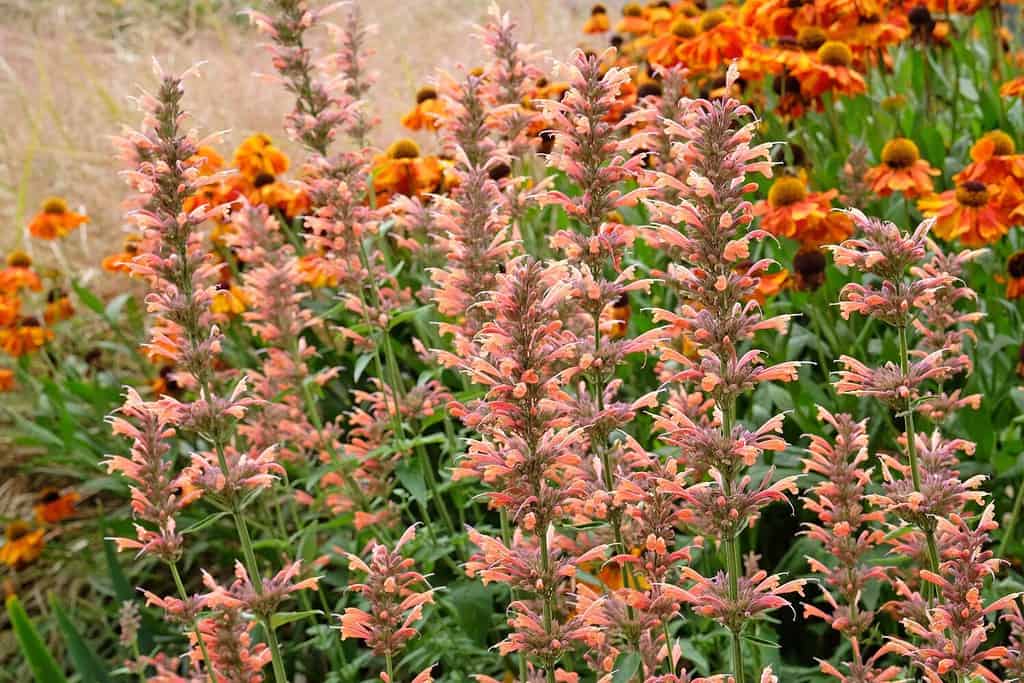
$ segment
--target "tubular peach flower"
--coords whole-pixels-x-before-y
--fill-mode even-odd
[[[974,180],[966,180],[958,185],[956,189],[918,199],[918,207],[924,215],[935,219],[934,232],[937,236],[949,242],[956,241],[967,247],[983,246],[1000,240],[1009,230],[1012,223],[1005,201],[1006,193],[1010,191],[1007,186],[990,185]]]
[[[415,570],[413,560],[405,557],[400,552],[403,546],[415,537],[415,527],[408,527],[392,550],[376,542],[371,546],[368,559],[364,560],[352,553],[344,553],[349,562],[349,569],[365,574],[364,583],[350,584],[349,589],[361,594],[368,603],[369,611],[354,607],[347,608],[341,618],[341,639],[355,638],[362,640],[377,654],[387,656],[388,660],[403,649],[406,642],[418,634],[415,625],[422,617],[424,605],[433,603],[433,592],[423,575]]]
[[[783,595],[796,593],[802,596],[806,580],[796,579],[783,583],[779,575],[769,575],[763,570],[739,578],[736,596],[731,595],[726,575],[722,571],[711,578],[705,578],[689,567],[684,567],[681,572],[682,577],[693,583],[685,589],[674,586],[665,586],[667,594],[679,600],[693,605],[694,611],[703,616],[717,620],[733,630],[738,629],[745,621],[762,613],[789,606],[789,601]]]
[[[911,139],[899,137],[888,141],[883,148],[881,156],[881,165],[869,169],[864,177],[874,193],[883,197],[899,192],[909,198],[932,194],[933,190],[933,183],[930,177],[939,175],[940,171],[934,168],[925,160],[921,159],[917,145]]]
[[[210,661],[207,664],[211,673],[216,674],[217,680],[234,681],[241,683],[262,683],[262,670],[272,661],[272,654],[265,643],[252,643],[252,632],[256,624],[250,619],[246,619],[238,607],[221,605],[212,610],[212,615],[198,620],[198,631],[202,635]],[[193,649],[193,657],[198,660],[202,660],[202,654]],[[191,640],[196,640],[193,634]]]
[[[89,221],[88,216],[71,211],[66,201],[58,197],[51,197],[42,204],[40,211],[33,219],[28,227],[29,233],[34,237],[46,240],[52,240],[65,237],[75,228]]]

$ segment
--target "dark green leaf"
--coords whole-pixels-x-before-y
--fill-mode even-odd
[[[44,644],[38,632],[16,596],[11,594],[6,601],[6,607],[12,629],[37,683],[65,683],[66,679],[53,656]]]

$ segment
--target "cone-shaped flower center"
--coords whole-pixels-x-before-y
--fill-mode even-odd
[[[803,200],[807,197],[807,192],[805,184],[801,179],[794,177],[784,177],[774,182],[769,192],[768,199],[771,206],[777,208],[791,205]]]
[[[6,261],[8,266],[14,267],[29,268],[32,264],[32,259],[27,253],[21,250],[14,250],[8,254]]]
[[[1019,251],[1011,255],[1007,262],[1007,270],[1012,278],[1016,279],[1024,277],[1024,251]]]
[[[994,145],[994,153],[999,156],[1012,155],[1015,151],[1015,144],[1012,138],[1007,134],[1000,130],[993,130],[986,134],[982,139],[987,139],[992,141]]]
[[[987,204],[989,196],[987,189],[984,183],[973,181],[969,181],[960,185],[956,190],[955,196],[958,203],[963,206],[972,207],[979,207]]]
[[[819,47],[817,55],[822,63],[831,66],[850,66],[853,57],[852,52],[847,44],[837,41],[827,41]]]
[[[726,21],[727,17],[725,13],[719,10],[712,10],[703,15],[700,21],[700,29],[704,32],[709,31]]]
[[[681,17],[676,19],[671,26],[671,32],[674,36],[685,39],[692,38],[697,35],[698,31],[693,22],[685,18]]]
[[[68,204],[64,199],[56,197],[49,198],[43,203],[42,208],[43,212],[49,214],[65,214],[68,210]]]
[[[919,149],[913,141],[906,138],[894,138],[886,143],[882,152],[882,160],[888,167],[896,169],[911,167],[920,157]]]
[[[809,26],[800,29],[797,35],[797,43],[799,47],[805,50],[816,50],[822,46],[827,40],[827,36],[821,28],[814,26]]]
[[[402,138],[391,144],[387,151],[387,156],[394,159],[413,158],[417,158],[421,152],[416,142],[408,138]]]
[[[419,104],[429,100],[437,99],[438,95],[437,90],[431,86],[424,86],[417,91],[416,96],[416,102]]]

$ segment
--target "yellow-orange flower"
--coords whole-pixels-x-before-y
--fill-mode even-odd
[[[694,73],[709,73],[730,62],[743,56],[743,46],[752,42],[752,35],[747,27],[737,24],[723,8],[707,11],[698,22],[699,33],[693,38],[682,42],[676,51],[677,59]]]
[[[972,162],[953,178],[957,184],[968,181],[976,181],[988,184],[1001,183],[1010,178],[1021,183],[1024,178],[1024,155],[1015,154],[1015,144],[1012,138],[1001,130],[993,130],[982,136],[973,146],[971,150]]]
[[[5,542],[0,548],[0,562],[12,568],[20,568],[29,564],[39,557],[45,544],[43,538],[45,531],[41,529],[32,530],[29,525],[21,521],[15,521],[8,524],[5,530]]]
[[[0,368],[0,393],[11,392],[15,387],[15,376],[13,371],[8,368]]]
[[[968,181],[958,185],[955,189],[923,198],[918,201],[918,207],[926,217],[934,217],[936,221],[932,231],[938,237],[947,241],[958,241],[966,247],[978,247],[996,242],[1009,231],[1010,221],[1003,194],[1006,186],[989,185],[976,181]]]
[[[102,268],[109,272],[118,272],[131,273],[130,265],[133,259],[138,253],[141,236],[134,234],[130,234],[125,237],[123,243],[121,252],[110,255],[104,258],[102,262]]]
[[[930,177],[939,175],[940,171],[934,168],[925,160],[921,158],[917,145],[910,139],[900,137],[889,140],[883,148],[881,156],[882,164],[868,170],[864,178],[875,194],[884,197],[898,191],[910,199],[932,193],[935,188]]]
[[[1006,294],[1006,298],[1012,300],[1020,298],[1024,293],[1024,251],[1019,251],[1011,255],[1007,262],[1006,268],[1008,276]]]
[[[69,298],[66,293],[59,289],[53,289],[47,295],[47,303],[44,310],[44,319],[47,325],[51,325],[73,317],[74,313],[74,308]]]
[[[413,109],[404,115],[401,119],[401,124],[411,130],[418,131],[422,129],[435,130],[439,127],[440,122],[446,111],[444,103],[439,97],[436,89],[426,85],[416,93],[416,103]]]
[[[761,226],[771,234],[797,240],[805,247],[813,247],[841,241],[852,234],[852,222],[845,214],[833,211],[831,202],[839,195],[835,189],[824,192],[809,192],[803,179],[793,176],[785,176],[775,181],[770,189],[768,199],[755,205],[754,213],[762,218]]]
[[[778,272],[762,275],[758,280],[758,284],[751,297],[761,305],[764,306],[768,299],[776,296],[784,290],[789,284],[790,274],[788,270],[782,268]]]
[[[595,34],[607,32],[610,28],[610,20],[608,16],[607,10],[602,4],[596,4],[592,9],[589,17],[583,27],[583,32],[587,34]]]
[[[241,288],[232,284],[233,285],[220,286],[215,293],[211,305],[211,312],[215,314],[229,316],[239,315],[246,310],[247,303],[245,295]]]
[[[289,159],[280,149],[273,145],[272,139],[266,134],[260,133],[251,136],[242,142],[234,153],[234,165],[245,178],[255,185],[268,184],[273,181],[279,175],[287,171],[289,167]]]
[[[650,31],[651,25],[649,21],[644,15],[643,9],[638,3],[627,3],[622,9],[623,17],[616,25],[615,30],[620,33],[630,34],[635,36],[644,34]]]
[[[0,327],[4,327],[12,325],[18,318],[20,313],[21,303],[20,299],[14,296],[6,295],[0,292]]]
[[[0,348],[11,356],[19,357],[35,351],[54,338],[52,330],[39,326],[39,321],[35,318],[29,317],[21,320],[13,326],[0,329]]]
[[[52,240],[64,237],[81,224],[88,222],[88,216],[70,210],[67,203],[63,198],[51,197],[44,202],[39,213],[33,218],[28,228],[31,235],[39,239]]]
[[[824,43],[813,57],[805,57],[792,67],[792,75],[800,82],[802,92],[809,97],[817,98],[826,92],[848,95],[860,94],[866,90],[866,83],[863,76],[852,67],[853,53],[849,46],[842,42],[830,40]]]
[[[72,516],[75,510],[75,506],[79,499],[79,495],[73,491],[63,494],[59,490],[52,488],[47,488],[41,492],[37,503],[34,507],[37,519],[40,523],[55,524]]]
[[[1000,88],[1000,95],[1003,97],[1019,97],[1024,96],[1024,76],[1022,76],[1003,83]]]
[[[196,152],[190,160],[194,162],[202,160],[198,168],[201,175],[211,175],[223,169],[225,161],[218,151],[211,147],[206,145],[202,145],[197,148]]]
[[[418,145],[410,139],[404,138],[396,141],[390,146],[385,154],[375,159],[373,171],[374,179],[374,188],[377,195],[378,204],[384,204],[394,193],[409,196],[419,196],[439,190],[443,176],[441,163],[436,157],[421,157]]]
[[[32,259],[25,251],[15,250],[8,254],[6,261],[7,266],[0,271],[0,293],[14,294],[23,289],[42,291],[42,283],[40,277],[32,268]]]

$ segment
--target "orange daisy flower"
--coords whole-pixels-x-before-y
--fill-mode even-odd
[[[0,327],[10,326],[17,320],[20,313],[21,302],[17,297],[5,295],[0,292]]]
[[[615,30],[619,33],[629,34],[635,36],[646,34],[651,30],[651,26],[650,22],[644,15],[643,7],[636,3],[627,3],[622,10],[623,17],[616,25]]]
[[[647,59],[649,63],[667,67],[673,66],[679,62],[678,51],[681,45],[697,36],[699,32],[697,25],[693,20],[684,16],[679,16],[672,22],[667,32],[657,37],[649,44],[647,52]]]
[[[972,146],[971,153],[972,162],[953,178],[955,182],[977,181],[987,184],[1002,183],[1005,179],[1024,180],[1024,155],[1015,154],[1015,144],[1012,138],[1003,131],[994,130],[985,134]]]
[[[225,163],[223,157],[212,146],[202,145],[197,148],[196,152],[189,161],[197,162],[201,157],[202,161],[199,167],[200,175],[211,175],[220,171],[224,167]]]
[[[46,531],[42,529],[32,530],[29,525],[21,521],[14,521],[7,525],[4,535],[5,542],[0,548],[0,562],[12,568],[20,568],[29,564],[39,557],[44,545],[43,537]]]
[[[8,368],[0,368],[0,393],[6,393],[14,390],[16,382],[14,372]]]
[[[817,98],[826,92],[833,92],[837,94],[854,95],[866,91],[866,83],[863,76],[851,66],[853,61],[853,54],[849,46],[842,42],[830,40],[821,45],[814,57],[806,57],[792,68],[792,75],[800,81],[803,93],[809,97]]]
[[[58,322],[69,319],[74,316],[74,308],[69,298],[65,292],[58,288],[50,291],[47,295],[47,302],[44,311],[44,319],[47,325],[52,325]]]
[[[425,86],[416,92],[416,106],[401,118],[401,124],[410,130],[417,131],[424,129],[432,131],[437,130],[441,119],[446,113],[444,102],[439,97],[436,89],[430,86]]]
[[[1024,293],[1024,251],[1019,251],[1011,255],[1007,261],[1006,270],[1009,277],[1007,281],[1006,298],[1012,300],[1020,298]]]
[[[288,157],[280,149],[273,145],[272,139],[267,134],[259,133],[249,137],[241,143],[234,153],[234,165],[244,177],[255,185],[264,185],[273,182],[276,177],[288,170],[290,163]]]
[[[1024,76],[1019,77],[1003,83],[1000,88],[1000,95],[1003,97],[1020,97],[1024,96]]]
[[[39,213],[33,218],[28,228],[31,235],[39,239],[52,240],[64,237],[80,225],[88,222],[88,216],[70,210],[66,201],[58,197],[51,197],[44,202]]]
[[[677,50],[678,61],[683,62],[692,73],[706,73],[714,71],[723,65],[743,56],[743,46],[753,41],[749,29],[735,22],[724,9],[716,9],[707,12],[701,17],[698,24],[699,32],[697,36],[682,43]]]
[[[25,251],[15,250],[8,254],[6,261],[7,267],[0,271],[0,293],[14,294],[23,289],[35,291],[42,291],[42,282],[39,276],[32,268],[32,259]]]
[[[110,255],[104,258],[101,265],[103,269],[109,272],[131,273],[130,265],[134,257],[138,254],[141,237],[136,234],[129,234],[124,239],[121,252]]]
[[[767,201],[760,201],[754,208],[755,215],[761,216],[761,226],[773,235],[795,239],[808,248],[841,241],[852,234],[852,222],[845,214],[833,211],[831,202],[839,195],[837,190],[809,193],[804,179],[793,176],[785,176],[775,181],[770,189]]]
[[[610,20],[608,16],[607,10],[604,5],[596,4],[591,10],[590,16],[584,24],[583,31],[586,34],[597,34],[607,32],[610,28]]]
[[[910,199],[932,193],[935,187],[930,177],[939,175],[940,171],[931,167],[929,163],[921,158],[917,145],[911,139],[899,137],[886,142],[881,155],[881,164],[868,170],[864,178],[876,195],[884,197],[898,191]]]
[[[801,291],[815,291],[824,283],[827,263],[825,255],[819,247],[801,248],[793,257],[794,287]]]
[[[75,506],[79,499],[79,495],[73,491],[62,495],[59,490],[52,488],[46,488],[41,492],[37,503],[34,507],[37,519],[40,523],[49,524],[55,524],[72,516],[75,511]]]
[[[384,204],[392,194],[400,194],[408,196],[419,196],[440,190],[443,177],[442,166],[436,156],[421,158],[419,146],[411,139],[403,138],[393,143],[384,155],[376,158],[373,169],[374,183],[378,204]]]
[[[14,326],[0,329],[0,348],[11,356],[19,357],[35,351],[53,339],[54,335],[52,330],[40,326],[38,319],[31,317],[21,319],[18,324]]]
[[[966,247],[978,247],[996,242],[1008,232],[1011,220],[1003,200],[1003,192],[1005,188],[976,181],[967,181],[958,185],[955,189],[923,198],[918,201],[918,207],[926,217],[934,217],[936,221],[933,230],[936,236],[950,242],[958,240]]]
[[[758,279],[757,286],[753,293],[752,298],[758,302],[761,306],[765,305],[768,299],[773,298],[782,292],[789,285],[790,277],[790,273],[787,269],[783,268],[776,272],[763,275]]]

